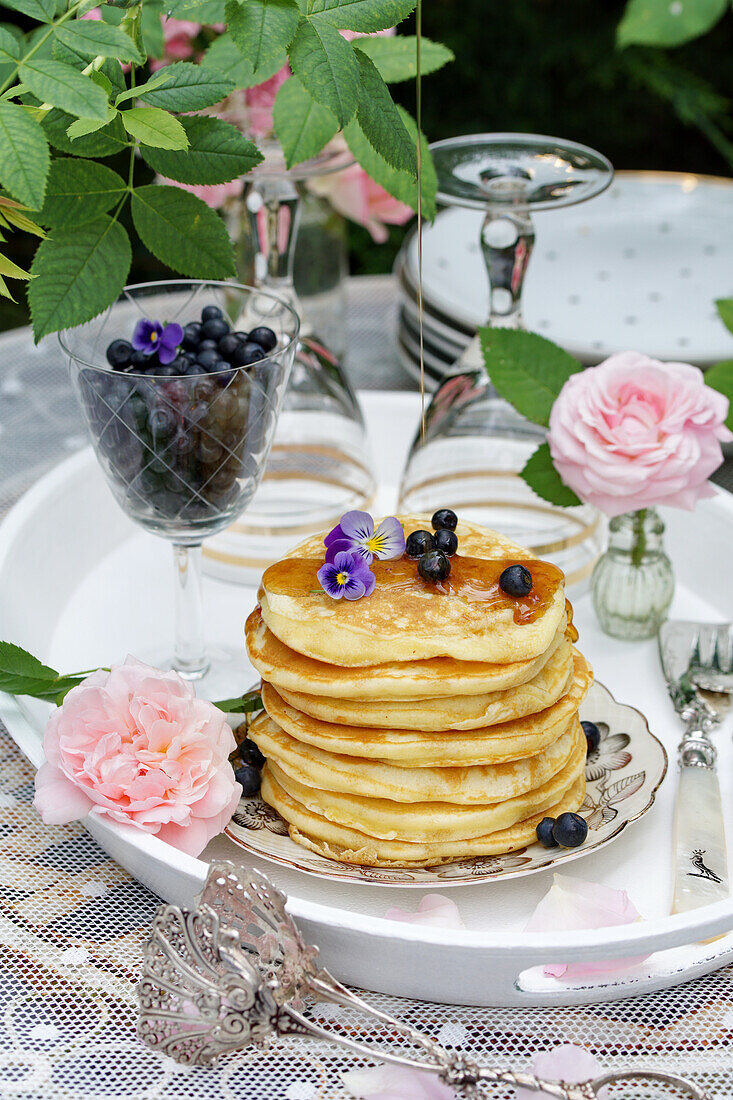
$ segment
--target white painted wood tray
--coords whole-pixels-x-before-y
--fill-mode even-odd
[[[610,845],[569,866],[569,874],[626,889],[645,919],[631,926],[585,932],[526,934],[521,931],[534,907],[551,885],[551,870],[523,878],[466,885],[452,891],[467,927],[460,931],[430,929],[384,920],[388,907],[416,908],[420,891],[324,879],[267,862],[258,865],[289,894],[291,910],[310,941],[319,944],[326,965],[342,980],[375,990],[441,1002],[485,1005],[582,1003],[615,998],[676,984],[733,960],[733,899],[678,916],[670,916],[671,827],[675,780],[674,751],[681,729],[665,694],[654,643],[619,643],[603,636],[596,625],[587,595],[574,601],[582,646],[601,680],[619,701],[640,709],[669,752],[672,765],[650,811]],[[87,667],[168,642],[172,613],[170,550],[165,543],[136,529],[116,505],[89,450],[68,460],[26,494],[0,528],[0,635],[18,642],[62,670]],[[690,514],[667,511],[667,544],[679,577],[673,616],[714,620],[733,617],[733,497],[722,491]],[[127,827],[96,821],[89,829],[110,855],[164,899],[188,903],[203,885],[207,857],[245,858],[226,836],[217,838],[199,860],[184,855],[154,838]],[[395,485],[419,416],[418,395],[374,392],[361,395],[383,486]],[[244,619],[254,603],[254,590],[208,580],[205,591],[210,636],[241,645]],[[42,703],[0,695],[0,715],[23,752],[37,766],[42,761],[42,732],[49,708]],[[608,978],[576,983],[542,977],[540,963],[634,957],[655,951],[647,962]],[[730,718],[718,734],[721,784],[730,837],[733,814],[733,751]],[[394,493],[385,488],[380,508],[394,507]]]

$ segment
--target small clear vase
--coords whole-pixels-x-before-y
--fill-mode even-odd
[[[673,597],[675,584],[672,564],[663,547],[664,524],[654,507],[616,516],[609,523],[609,547],[596,564],[591,581],[591,591],[594,608],[602,629],[610,636],[625,640],[641,640],[655,636],[666,617]]]

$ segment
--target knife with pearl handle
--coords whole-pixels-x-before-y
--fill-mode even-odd
[[[691,666],[700,667],[701,637],[708,628],[708,624],[672,621],[662,625],[659,635],[660,658],[670,697],[677,713],[685,723],[685,731],[678,748],[680,770],[675,809],[675,860],[672,913],[684,912],[722,899],[730,895],[727,851],[721,793],[716,769],[717,751],[709,735],[721,723],[718,713],[703,697],[690,675]]]

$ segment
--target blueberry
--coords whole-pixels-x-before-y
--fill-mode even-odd
[[[111,342],[107,348],[106,355],[108,363],[116,370],[122,370],[129,366],[133,350],[131,345],[128,341],[121,339],[116,339]]]
[[[406,541],[405,547],[405,551],[408,556],[415,558],[421,557],[429,551],[435,549],[435,546],[432,533],[425,530],[416,530],[409,535]]]
[[[241,331],[236,331],[232,334],[238,338],[239,342],[243,343],[248,342],[250,338],[248,333]]]
[[[252,330],[249,335],[249,340],[259,345],[264,351],[268,352],[274,349],[277,343],[277,337],[273,330],[265,326],[259,326]]]
[[[563,847],[572,848],[582,845],[587,837],[588,829],[587,823],[579,814],[571,812],[565,812],[558,817],[553,828],[553,835],[558,844]]]
[[[423,579],[430,582],[438,582],[447,578],[451,570],[450,562],[443,552],[436,550],[431,550],[419,557],[417,564],[418,572]]]
[[[218,341],[229,332],[229,324],[222,318],[205,321],[202,325],[202,334],[205,339],[213,339]]]
[[[169,365],[175,369],[175,373],[179,375],[185,375],[187,367],[191,361],[188,356],[178,355]]]
[[[258,746],[247,737],[239,746],[238,750],[239,756],[243,763],[251,766],[255,768],[260,769],[264,766],[265,758]]]
[[[206,322],[212,320],[223,318],[222,310],[218,307],[214,306],[207,306],[202,309],[201,318],[202,322]]]
[[[255,795],[260,790],[261,779],[259,771],[253,766],[249,764],[244,764],[234,771],[235,780],[242,785],[243,792],[243,796],[248,797]]]
[[[134,371],[138,372],[148,365],[150,358],[141,351],[133,350],[130,359],[130,369]]]
[[[219,352],[214,348],[206,348],[199,351],[197,355],[197,362],[208,370],[210,370],[220,359]]]
[[[456,513],[450,509],[440,509],[433,514],[432,521],[432,525],[435,530],[445,529],[454,531],[458,521]]]
[[[167,364],[161,364],[156,358],[148,362],[148,366],[145,371],[147,375],[158,378],[173,377],[178,375],[179,371],[174,367],[173,363]]]
[[[456,553],[458,546],[458,539],[454,531],[445,528],[441,528],[436,531],[433,537],[435,549],[440,550],[449,557]]]
[[[171,410],[164,408],[157,408],[149,413],[147,426],[149,431],[152,436],[155,443],[162,443],[173,437],[176,431],[177,425],[175,416]]]
[[[596,724],[590,721],[582,721],[581,725],[587,741],[587,753],[596,751],[599,746],[601,737],[599,728]]]
[[[192,322],[184,326],[184,333],[182,345],[186,350],[195,350],[199,345],[201,338],[201,324],[198,322]]]
[[[211,371],[217,373],[225,371],[230,371],[232,367],[231,363],[227,361],[222,359],[218,359],[216,363],[212,366]]]
[[[251,341],[247,341],[239,346],[232,355],[232,361],[235,366],[246,366],[261,360],[265,357],[264,351],[258,344]]]
[[[499,586],[506,594],[516,597],[521,597],[525,596],[532,590],[533,582],[532,576],[529,570],[523,565],[514,565],[506,568],[501,574],[499,578]]]
[[[224,359],[229,359],[240,344],[240,338],[234,333],[228,332],[220,338],[218,345],[218,349]]]
[[[199,345],[198,351],[209,349],[218,350],[218,341],[212,338],[202,339]]]
[[[536,828],[536,833],[538,841],[546,848],[553,848],[558,846],[558,842],[554,836],[554,827],[556,823],[556,819],[551,817],[544,817]]]
[[[184,372],[186,376],[190,377],[204,375],[208,373],[204,366],[197,362],[192,362],[187,364]]]

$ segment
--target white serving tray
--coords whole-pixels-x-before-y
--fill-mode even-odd
[[[594,1002],[670,986],[733,961],[733,899],[677,916],[668,915],[672,850],[671,827],[676,769],[672,766],[650,812],[604,850],[590,854],[569,870],[572,875],[627,889],[645,920],[630,926],[584,932],[527,934],[520,931],[553,879],[549,871],[514,881],[464,886],[451,892],[467,925],[465,930],[428,929],[383,919],[388,907],[416,908],[420,891],[335,882],[265,863],[258,864],[290,897],[289,907],[308,939],[320,946],[325,964],[343,981],[375,990],[447,1003],[482,1004],[549,1004]],[[63,671],[88,667],[169,642],[172,608],[171,549],[163,542],[135,528],[116,504],[89,449],[67,460],[23,497],[0,528],[0,635],[18,642]],[[733,535],[733,496],[720,491],[693,514],[667,511],[667,544],[679,577],[673,616],[714,620],[733,617],[733,580],[730,564]],[[606,638],[597,628],[587,595],[574,605],[582,649],[617,700],[640,708],[672,757],[681,729],[664,692],[654,642],[622,643]],[[156,839],[131,828],[96,820],[88,828],[110,855],[164,899],[189,904],[204,882],[207,855],[242,860],[242,852],[224,837],[216,838],[201,859],[190,858]],[[419,395],[373,392],[361,394],[382,485],[395,486],[419,417]],[[241,645],[244,621],[255,600],[254,590],[206,580],[205,595],[210,636]],[[42,731],[49,709],[44,703],[0,695],[0,715],[23,752],[37,767],[42,760]],[[544,978],[537,968],[545,962],[636,957],[651,951],[657,953],[645,963],[608,978],[572,983]],[[730,836],[733,813],[733,751],[730,719],[716,736],[720,751],[720,777]],[[395,493],[385,489],[379,508],[393,508]],[[711,944],[698,942],[728,932]]]

